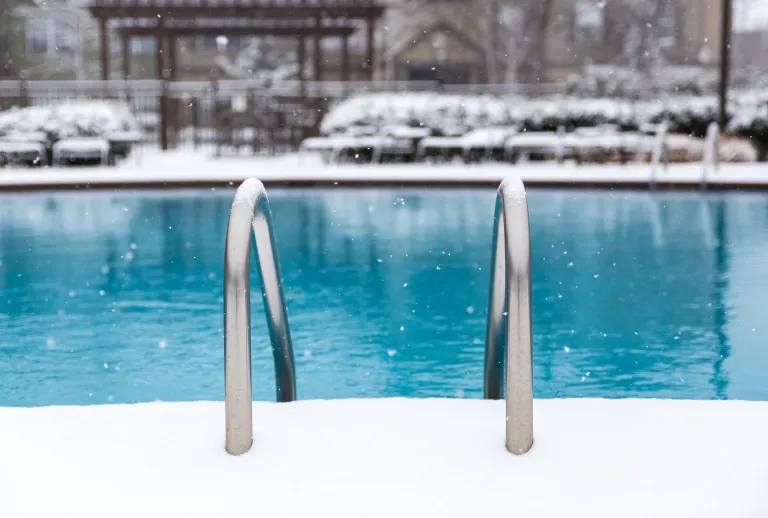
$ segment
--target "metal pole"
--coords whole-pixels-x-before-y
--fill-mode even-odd
[[[666,138],[668,130],[668,125],[667,121],[662,121],[657,127],[657,132],[654,141],[651,159],[651,170],[649,182],[649,186],[652,190],[656,188],[659,167],[663,164],[665,170],[667,170],[669,157],[666,142]]]
[[[525,454],[533,445],[533,383],[532,360],[531,287],[530,233],[527,200],[523,183],[519,177],[507,177],[498,189],[495,216],[487,332],[486,340],[484,394],[486,399],[500,399],[503,374],[502,360],[506,350],[506,449],[514,454]]]
[[[322,64],[323,56],[322,41],[321,37],[316,30],[314,35],[313,62],[313,81],[318,82],[323,81],[323,68]],[[315,22],[315,27],[319,28],[321,24],[319,17]]]
[[[224,283],[226,451],[234,455],[244,454],[250,449],[253,439],[250,322],[250,263],[251,235],[255,236],[258,262],[261,277],[262,293],[274,360],[278,402],[295,401],[296,389],[294,358],[277,251],[272,229],[271,213],[265,188],[260,181],[250,177],[237,189],[229,218],[226,240]]]
[[[727,123],[727,95],[730,70],[731,35],[732,31],[732,0],[721,0],[722,11],[721,18],[722,25],[721,30],[720,73],[719,96],[719,122],[721,128],[725,128]]]
[[[369,82],[372,82],[374,78],[375,44],[375,20],[373,17],[369,17],[366,22],[366,77]]]
[[[131,75],[131,37],[124,32],[121,33],[122,52],[121,63],[122,67],[123,77],[124,80],[128,80]]]
[[[100,76],[102,81],[105,81],[109,79],[110,51],[109,42],[109,38],[107,22],[106,18],[99,18],[99,25],[100,49]]]
[[[703,156],[703,168],[701,182],[701,189],[706,190],[708,186],[708,182],[710,171],[716,174],[719,170],[720,163],[719,142],[719,138],[720,128],[718,122],[711,122],[708,127],[704,145]]]

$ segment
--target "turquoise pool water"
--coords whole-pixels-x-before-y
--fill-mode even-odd
[[[535,393],[537,397],[641,397],[768,400],[768,323],[764,310],[768,297],[768,196],[739,194],[718,195],[534,190],[529,193],[532,233]],[[224,236],[233,190],[0,195],[0,405],[20,406],[223,399],[222,279]],[[292,328],[300,399],[405,396],[480,397],[494,197],[493,190],[272,190],[270,194]],[[253,292],[254,398],[274,399],[273,367],[258,288]]]

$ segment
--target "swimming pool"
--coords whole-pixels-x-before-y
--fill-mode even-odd
[[[533,283],[534,389],[536,397],[641,397],[768,400],[768,350],[764,309],[768,275],[768,197],[761,195],[530,190]],[[226,221],[234,190],[186,190],[126,193],[60,193],[0,195],[0,405],[23,406],[223,399],[222,274]],[[269,190],[296,356],[298,398],[399,397],[481,397],[494,196],[491,189]],[[274,374],[259,289],[252,292],[254,398],[274,400]]]

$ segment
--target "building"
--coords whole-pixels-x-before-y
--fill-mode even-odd
[[[390,6],[380,33],[383,61],[379,67],[381,79],[391,80],[412,80],[429,79],[452,83],[556,82],[578,73],[588,64],[610,64],[638,68],[649,67],[656,61],[674,65],[716,66],[719,44],[720,0],[471,0],[433,0],[415,3],[404,0],[396,0]]]
[[[385,9],[375,0],[336,0],[279,4],[266,0],[246,0],[234,3],[227,0],[210,0],[204,4],[194,0],[148,0],[138,3],[132,0],[11,0],[19,5],[9,7],[8,30],[0,30],[0,37],[13,33],[7,52],[29,79],[141,78],[200,79],[211,77],[212,73],[225,76],[236,68],[231,65],[244,55],[263,49],[265,41],[273,51],[285,54],[296,63],[299,77],[317,80],[329,79],[356,80],[371,79],[373,70],[375,24]]]
[[[335,0],[327,4],[357,6],[386,5],[383,17],[375,16],[375,51],[366,48],[373,29],[362,19],[339,11],[334,18],[308,11],[300,32],[271,35],[271,45],[307,69],[303,77],[318,80],[359,80],[436,81],[452,84],[559,82],[582,71],[586,65],[611,64],[645,71],[660,64],[714,67],[718,63],[720,0],[433,0],[411,1]],[[224,76],[232,75],[237,57],[253,44],[252,37],[265,38],[267,32],[249,32],[235,26],[243,20],[230,20],[218,30],[164,29],[165,60],[173,60],[173,66],[158,61],[157,13],[166,0],[148,0],[140,4],[146,12],[139,16],[126,8],[120,11],[121,0],[109,3],[117,10],[105,22],[107,57],[100,57],[101,27],[94,14],[103,15],[107,4],[99,11],[100,0],[9,0],[13,14],[0,24],[0,51],[6,55],[6,77],[24,71],[30,79],[75,79],[104,77],[104,67],[109,77],[154,78],[172,71],[173,79],[204,79],[214,72]],[[199,13],[207,12],[218,21],[225,18],[213,12],[235,2],[212,0],[204,7],[197,1]],[[307,2],[306,6],[297,0],[288,9],[322,9],[321,2]],[[321,39],[309,35],[316,23],[326,33]],[[247,6],[270,5],[266,0],[246,0]],[[187,0],[176,0],[170,4],[181,9]]]

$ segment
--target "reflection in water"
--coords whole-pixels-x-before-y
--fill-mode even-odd
[[[727,388],[728,382],[727,375],[724,371],[724,364],[730,355],[730,347],[725,331],[727,323],[727,307],[725,299],[728,288],[728,243],[726,235],[726,209],[724,201],[718,200],[716,208],[715,234],[716,238],[715,257],[715,278],[713,299],[714,315],[714,331],[717,345],[715,362],[712,383],[715,389],[715,396],[719,399],[727,399]]]
[[[162,400],[223,399],[222,279],[225,230],[232,190],[164,193],[10,196],[0,199],[0,324],[0,405],[76,404]],[[730,384],[738,382],[740,398],[768,399],[768,383],[754,376],[754,363],[765,362],[758,334],[741,332],[758,326],[748,318],[730,281],[745,262],[736,255],[745,239],[768,245],[768,222],[763,216],[768,200],[755,196],[721,195],[534,191],[530,193],[533,275],[534,372],[536,397],[617,397],[728,398]],[[480,397],[494,199],[493,190],[349,190],[271,191],[270,196],[296,353],[299,397],[454,396]],[[258,399],[273,399],[272,361],[260,295],[253,291],[254,392]],[[765,268],[753,282],[756,290],[768,280]],[[729,339],[730,332],[740,332],[738,344]],[[732,232],[751,225],[748,234]],[[741,362],[730,361],[737,351]]]

